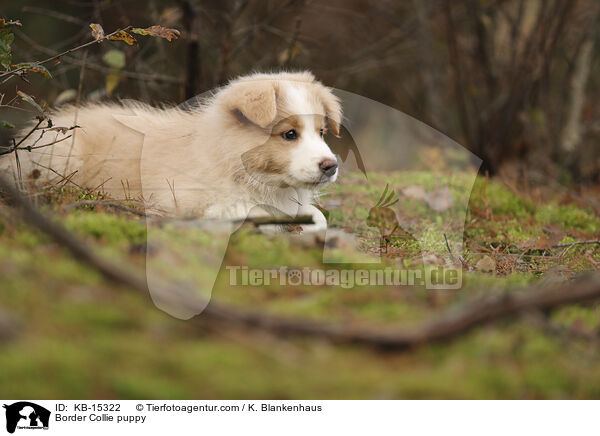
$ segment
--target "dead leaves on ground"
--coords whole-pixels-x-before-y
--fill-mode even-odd
[[[453,199],[452,194],[448,186],[443,186],[440,188],[429,192],[428,193],[422,185],[411,185],[400,190],[405,197],[412,199],[423,201],[433,210],[437,212],[444,212],[453,206]]]
[[[481,272],[494,272],[496,269],[496,261],[489,256],[485,255],[476,263],[475,268],[477,270]]]

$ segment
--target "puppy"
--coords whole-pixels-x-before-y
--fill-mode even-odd
[[[315,193],[326,184],[337,180],[338,161],[324,140],[328,129],[334,135],[339,135],[342,112],[338,99],[309,72],[295,73],[255,74],[235,79],[197,107],[186,110],[179,108],[160,109],[137,103],[105,104],[91,104],[79,108],[69,107],[60,109],[50,116],[55,126],[71,126],[75,122],[82,127],[75,132],[75,137],[31,152],[18,152],[24,179],[37,168],[45,179],[74,174],[70,180],[86,188],[100,188],[112,196],[143,199],[147,208],[173,214],[198,216],[210,219],[239,219],[259,215],[312,215],[315,225],[303,226],[307,232],[326,229],[326,219],[313,205]],[[14,156],[0,160],[0,167],[15,172]],[[56,135],[58,141],[72,132]],[[32,144],[37,135],[33,135],[25,146]]]

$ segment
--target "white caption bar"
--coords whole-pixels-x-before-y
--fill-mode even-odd
[[[0,434],[41,435],[34,430],[44,430],[42,435],[93,435],[122,434],[147,436],[157,434],[277,435],[337,434],[352,435],[394,434],[421,435],[489,435],[526,434],[563,435],[567,434],[598,435],[597,412],[600,406],[597,401],[344,401],[166,401],[158,400],[136,401],[76,401],[0,400],[5,407],[2,414]]]

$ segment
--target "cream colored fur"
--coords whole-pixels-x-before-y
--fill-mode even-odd
[[[236,79],[220,90],[200,107],[187,111],[180,108],[159,109],[139,103],[95,104],[59,109],[51,115],[54,126],[72,126],[76,117],[80,129],[76,129],[75,140],[68,139],[49,147],[27,152],[19,152],[22,178],[29,178],[35,169],[41,171],[41,181],[60,179],[50,168],[65,176],[75,172],[72,181],[89,189],[98,187],[116,198],[138,198],[143,200],[147,208],[172,214],[191,215],[214,219],[244,219],[248,214],[283,213],[293,216],[307,213],[313,215],[317,224],[304,230],[319,230],[327,226],[324,217],[313,205],[315,192],[327,182],[334,181],[338,174],[325,179],[317,166],[324,159],[336,159],[319,134],[319,126],[327,122],[331,131],[337,135],[341,118],[341,109],[337,99],[308,72],[298,73],[257,74]],[[284,141],[274,129],[281,128],[291,116],[300,134],[300,139],[292,144]],[[16,172],[13,156],[0,159],[0,169]],[[41,143],[53,139],[56,132],[45,136]]]

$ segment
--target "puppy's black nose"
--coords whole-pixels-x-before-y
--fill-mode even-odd
[[[337,167],[338,169],[338,164],[336,160],[328,159],[326,159],[319,163],[319,167],[324,174],[329,177],[333,176],[335,174]]]

